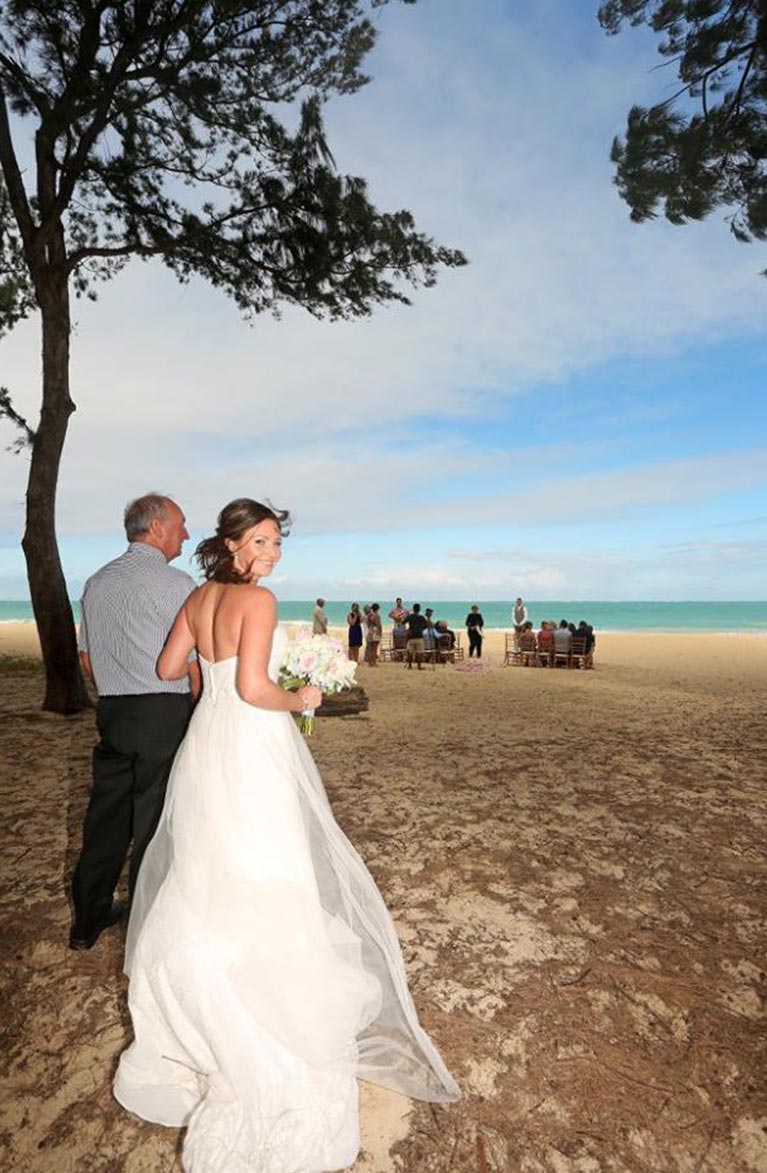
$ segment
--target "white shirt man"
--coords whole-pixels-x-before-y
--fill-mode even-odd
[[[328,623],[326,615],[324,611],[325,600],[318,597],[312,616],[312,632],[316,635],[327,635]]]
[[[520,633],[525,624],[528,620],[528,612],[526,607],[522,598],[518,596],[512,611],[512,625],[517,633]]]

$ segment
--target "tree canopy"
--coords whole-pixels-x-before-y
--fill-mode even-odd
[[[767,239],[767,4],[764,0],[606,0],[599,9],[599,21],[609,33],[617,33],[625,21],[632,25],[646,24],[662,36],[659,52],[679,75],[670,95],[650,108],[635,106],[629,112],[625,139],[615,139],[612,152],[619,192],[630,207],[632,219],[642,222],[662,213],[674,224],[700,219],[722,207],[738,240]]]
[[[256,313],[288,301],[330,318],[368,313],[377,302],[407,299],[401,282],[433,284],[437,266],[463,263],[461,255],[417,233],[409,212],[379,213],[368,200],[365,181],[336,173],[322,123],[322,102],[330,93],[351,94],[368,80],[359,67],[374,41],[374,28],[358,0],[65,0],[9,0],[0,6],[0,154],[5,190],[0,192],[0,242],[18,258],[17,233],[32,277],[58,225],[64,225],[65,265],[79,294],[93,289],[94,280],[112,275],[130,256],[158,257],[184,281],[196,272],[231,295],[243,309]],[[26,193],[22,171],[12,153],[7,108],[22,119],[35,120],[36,192]],[[290,103],[302,104],[295,127],[288,128]]]
[[[244,312],[256,314],[291,302],[330,320],[367,315],[383,302],[408,302],[407,287],[434,284],[439,267],[464,265],[465,257],[418,231],[410,211],[381,212],[370,201],[364,179],[338,173],[327,141],[322,108],[329,95],[351,95],[367,82],[361,63],[376,39],[371,16],[389,0],[53,0],[0,0],[0,334],[34,308],[40,312],[42,340],[42,410],[34,430],[14,409],[8,390],[0,387],[0,414],[17,426],[17,446],[31,445],[24,547],[32,599],[46,667],[46,708],[69,713],[88,703],[78,665],[71,611],[55,535],[55,502],[59,468],[70,415],[70,293],[93,296],[95,286],[134,258],[159,258],[183,282],[198,274],[230,296]]]

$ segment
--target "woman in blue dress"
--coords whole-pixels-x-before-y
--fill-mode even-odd
[[[350,611],[347,616],[348,632],[348,655],[349,659],[359,663],[360,648],[363,642],[363,638],[362,617],[358,603],[354,602],[351,606]]]

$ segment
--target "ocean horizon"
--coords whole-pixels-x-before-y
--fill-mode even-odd
[[[577,600],[558,600],[544,601],[526,600],[529,616],[537,627],[543,618],[577,623],[583,619],[602,632],[654,631],[672,633],[739,632],[767,635],[767,601],[717,601],[630,601],[616,602]],[[477,601],[487,629],[505,630],[510,628],[513,600],[462,600],[434,601],[424,596],[418,599],[422,608],[433,607],[435,620],[445,620],[451,628],[463,628],[469,608]],[[315,600],[279,600],[278,605],[280,621],[292,624],[310,621]],[[33,622],[32,606],[28,600],[0,600],[0,623]],[[331,626],[344,626],[350,601],[328,600],[325,609]],[[392,608],[394,600],[371,600],[380,602],[383,616]],[[72,607],[75,620],[79,621],[79,604],[73,600]],[[361,605],[369,600],[359,599]]]

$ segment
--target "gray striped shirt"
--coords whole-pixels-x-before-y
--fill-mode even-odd
[[[190,575],[169,565],[161,551],[145,542],[133,542],[123,554],[100,569],[86,581],[81,602],[82,617],[79,634],[79,649],[88,653],[98,692],[102,696],[140,695],[150,693],[188,693],[189,677],[176,681],[161,681],[156,674],[156,662],[178,612],[196,585]]]

